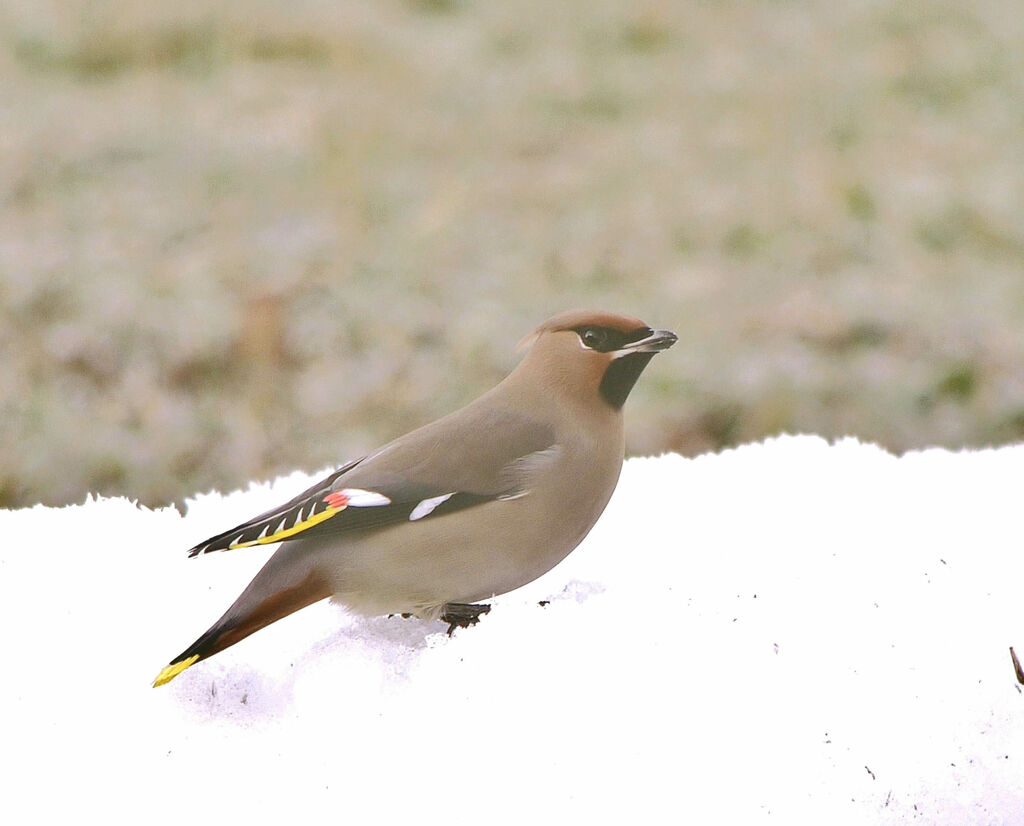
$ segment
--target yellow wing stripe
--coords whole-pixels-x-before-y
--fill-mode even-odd
[[[323,511],[313,515],[297,523],[293,526],[247,542],[234,542],[228,545],[228,549],[245,548],[265,544],[270,544],[281,541],[324,521],[345,509],[345,507],[335,507],[330,505]]]
[[[199,659],[199,655],[194,655],[184,660],[171,664],[162,669],[153,682],[153,687],[157,687],[168,683],[185,670],[195,663]]]

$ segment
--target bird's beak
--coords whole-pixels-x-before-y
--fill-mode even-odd
[[[633,353],[656,353],[668,349],[676,343],[678,337],[673,333],[666,330],[654,330],[648,335],[641,339],[629,343],[616,351],[615,356],[619,357]]]

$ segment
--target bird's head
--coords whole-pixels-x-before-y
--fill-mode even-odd
[[[519,370],[558,389],[588,398],[598,395],[604,403],[617,410],[621,408],[640,374],[655,354],[672,346],[678,338],[674,333],[664,330],[655,330],[638,319],[611,313],[591,310],[576,310],[557,315],[545,322],[521,341],[517,349],[528,351]]]

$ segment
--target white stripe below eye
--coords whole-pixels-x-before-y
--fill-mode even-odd
[[[416,521],[430,514],[441,504],[449,499],[454,493],[447,494],[422,500],[414,508],[410,514],[409,521]]]
[[[344,495],[348,500],[347,505],[353,507],[372,507],[388,505],[392,501],[387,497],[377,492],[361,489],[350,489],[346,488],[339,491],[339,493]]]

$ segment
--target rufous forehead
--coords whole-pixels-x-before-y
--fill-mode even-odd
[[[648,326],[640,319],[603,311],[583,310],[577,310],[560,314],[543,323],[537,330],[538,333],[575,329],[582,326],[590,325],[606,327],[626,333]]]

